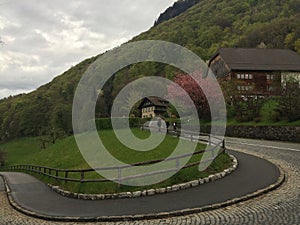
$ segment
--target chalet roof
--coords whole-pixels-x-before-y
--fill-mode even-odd
[[[147,99],[155,106],[164,106],[164,107],[168,106],[168,101],[159,97],[154,96],[151,96],[144,98],[140,106],[141,108],[142,106]]]
[[[216,56],[220,55],[221,57],[230,68],[232,70],[249,70],[272,71],[300,71],[300,55],[292,50],[284,49],[270,49],[248,48],[220,48],[217,52],[212,58],[211,60],[215,58]]]

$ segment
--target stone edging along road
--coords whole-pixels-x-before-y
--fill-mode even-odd
[[[204,178],[199,179],[175,185],[169,186],[164,188],[150,189],[140,191],[130,192],[125,192],[110,194],[89,194],[75,193],[63,190],[59,186],[55,186],[48,184],[49,187],[55,192],[63,196],[76,199],[87,200],[102,200],[107,199],[130,198],[135,198],[145,196],[151,196],[157,194],[162,194],[166,193],[173,192],[194,187],[210,182],[220,179],[230,174],[237,169],[238,165],[238,161],[233,155],[229,155],[232,161],[232,164],[230,168],[226,169],[222,172],[216,173]]]
[[[7,179],[4,175],[5,184],[7,191],[8,198],[10,203],[14,208],[23,213],[30,216],[42,219],[54,221],[83,222],[108,221],[127,221],[134,220],[153,219],[164,218],[172,216],[182,216],[190,214],[197,213],[220,208],[224,207],[244,201],[258,196],[266,193],[270,191],[275,189],[283,183],[285,179],[285,176],[282,169],[278,168],[279,170],[279,176],[274,183],[266,187],[249,194],[218,203],[214,204],[209,204],[197,207],[192,207],[190,208],[186,207],[181,210],[171,210],[167,212],[162,212],[142,214],[134,215],[135,214],[125,215],[116,215],[108,216],[104,215],[100,216],[56,216],[46,215],[45,213],[41,213],[28,209],[26,209],[16,202],[12,193],[9,188]],[[181,192],[178,192],[180,196]],[[255,182],[254,180],[251,181]]]

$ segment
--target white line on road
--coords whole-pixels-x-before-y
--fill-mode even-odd
[[[258,147],[262,147],[276,149],[284,150],[293,151],[300,152],[300,150],[298,149],[288,148],[280,147],[265,145],[256,144],[252,144],[244,142],[227,141],[226,141],[228,143],[236,144],[245,145]]]

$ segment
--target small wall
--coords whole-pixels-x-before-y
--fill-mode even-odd
[[[254,139],[276,140],[285,141],[295,142],[299,142],[300,144],[300,127],[280,126],[228,126],[226,130],[226,136],[233,137],[249,138]]]
[[[226,130],[226,136],[233,137],[245,138],[256,139],[274,140],[285,141],[296,142],[300,143],[300,127],[284,126],[228,126]],[[210,127],[208,126],[201,126],[201,132],[208,133],[210,132]]]

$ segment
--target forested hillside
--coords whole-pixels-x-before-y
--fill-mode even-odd
[[[152,40],[163,40],[173,42],[189,48],[207,61],[219,47],[255,47],[263,42],[268,48],[288,48],[300,52],[300,0],[202,0],[177,17],[163,22],[136,37],[132,41],[151,39]],[[8,98],[0,101],[0,136],[2,140],[23,136],[31,136],[51,133],[54,130],[61,130],[68,134],[72,132],[71,121],[71,112],[73,95],[79,80],[87,68],[96,58],[92,58],[84,61],[53,80],[52,82],[41,87],[33,93]],[[139,77],[154,75],[172,78],[177,70],[170,66],[154,63],[141,63],[121,71],[110,80],[103,91],[103,97],[99,98],[97,116],[102,117],[109,116],[111,102],[120,89],[129,82]]]
[[[300,0],[203,0],[185,12],[173,19],[169,20],[134,38],[134,40],[155,39],[170,41],[187,47],[205,59],[209,59],[214,52],[220,47],[255,47],[263,41],[268,48],[289,48],[300,52]]]
[[[179,0],[172,5],[174,6],[169,7],[166,11],[160,14],[159,18],[155,21],[154,26],[156,26],[161,23],[163,22],[171,19],[174,18],[184,12],[191,7],[196,4],[200,2],[200,0]]]

